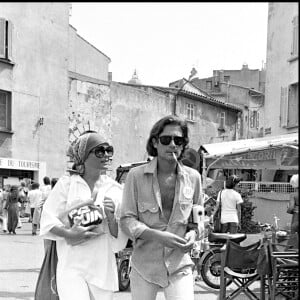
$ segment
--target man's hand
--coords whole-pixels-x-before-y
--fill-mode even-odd
[[[190,252],[193,248],[195,241],[196,241],[197,233],[195,230],[190,230],[190,231],[186,233],[185,237],[186,241],[185,245],[182,247],[182,251],[186,253],[186,252]]]
[[[157,235],[158,241],[164,245],[165,246],[171,248],[181,248],[186,244],[186,240],[175,234],[165,231],[157,231],[158,234]]]

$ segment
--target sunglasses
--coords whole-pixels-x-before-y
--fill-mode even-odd
[[[161,144],[164,145],[169,145],[173,139],[175,145],[178,146],[180,146],[184,144],[185,140],[185,138],[183,137],[178,136],[174,136],[164,135],[166,136],[161,136],[158,138]]]
[[[94,153],[97,158],[103,158],[105,155],[106,152],[106,156],[111,157],[113,156],[114,152],[113,146],[98,146],[100,147],[96,147],[93,151],[92,149],[91,153]]]

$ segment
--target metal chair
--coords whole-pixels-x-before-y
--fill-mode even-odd
[[[259,241],[253,244],[246,246],[241,246],[229,240],[227,240],[225,248],[221,255],[221,279],[220,296],[220,300],[228,299],[232,299],[236,298],[239,294],[243,293],[250,299],[260,300],[260,296],[257,296],[251,288],[255,288],[251,285],[261,279],[261,275],[257,273],[257,263],[261,242]],[[226,288],[226,284],[227,280],[232,280],[236,287],[233,291],[229,287]],[[261,289],[263,287],[260,285]]]
[[[271,267],[270,281],[269,288],[270,299],[275,300],[277,296],[282,296],[286,299],[298,299],[299,291],[299,260],[298,249],[293,248],[285,246],[283,251],[279,249],[281,245],[277,243],[275,244],[268,241],[268,251]],[[291,237],[293,241],[295,237]],[[286,245],[289,246],[290,242]]]

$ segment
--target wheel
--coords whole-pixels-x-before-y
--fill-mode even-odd
[[[129,274],[130,272],[129,265],[129,261],[128,259],[121,261],[120,267],[118,271],[119,289],[119,291],[124,291],[128,289],[130,284]]]
[[[216,289],[220,289],[220,285],[221,265],[221,258],[220,249],[217,248],[215,249],[210,250],[209,254],[204,258],[200,272],[203,280],[209,287]],[[226,286],[227,284],[227,286],[231,284],[233,280],[227,280]]]

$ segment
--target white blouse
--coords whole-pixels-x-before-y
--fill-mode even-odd
[[[49,232],[55,226],[70,226],[68,218],[64,212],[74,206],[91,199],[92,195],[89,186],[81,176],[77,175],[64,175],[58,181],[49,195],[43,207],[40,226],[40,235],[48,239],[57,240],[57,246],[58,263],[57,268],[57,279],[64,275],[64,271],[77,272],[84,277],[85,281],[105,290],[118,291],[118,281],[117,268],[115,254],[126,246],[127,238],[119,226],[118,238],[116,239],[110,234],[106,216],[98,228],[102,234],[81,244],[73,246],[66,243],[65,239]],[[118,183],[106,175],[102,175],[94,188],[98,191],[94,204],[103,207],[104,196],[110,197],[114,201],[116,208],[115,214],[118,222],[119,220],[122,197],[123,187]]]

